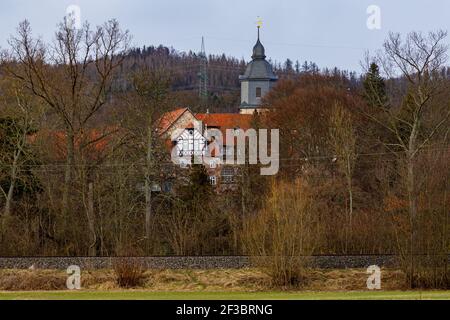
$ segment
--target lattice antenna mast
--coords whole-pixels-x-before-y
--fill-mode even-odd
[[[198,74],[199,82],[199,97],[205,100],[206,100],[208,96],[207,85],[208,81],[207,68],[207,63],[208,63],[205,51],[204,37],[202,37],[201,52],[199,53],[200,61],[200,69]]]

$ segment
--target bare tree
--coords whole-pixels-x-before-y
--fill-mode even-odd
[[[145,204],[144,210],[145,224],[145,238],[149,241],[152,228],[152,218],[154,214],[152,206],[152,187],[159,182],[163,170],[160,164],[166,162],[167,148],[163,145],[158,132],[159,124],[165,111],[170,107],[169,96],[170,81],[165,70],[152,70],[147,66],[142,66],[139,70],[131,74],[129,81],[134,89],[123,98],[130,111],[126,118],[122,122],[122,126],[128,129],[130,135],[135,141],[139,154],[145,154],[145,159],[144,164],[140,166],[143,167]]]
[[[5,203],[3,212],[5,216],[9,216],[11,212],[14,192],[18,181],[24,178],[21,171],[21,167],[31,160],[31,155],[28,146],[28,139],[33,129],[37,129],[38,116],[40,109],[25,88],[23,88],[19,82],[4,77],[1,82],[1,87],[3,94],[0,102],[2,119],[0,125],[0,129],[3,130],[6,136],[2,142],[3,146],[0,155],[1,162],[6,166],[6,175],[9,182],[6,189],[0,185],[0,190],[5,199]]]
[[[264,208],[256,215],[245,217],[243,234],[244,246],[248,254],[255,258],[254,263],[262,268],[271,278],[274,285],[283,287],[301,285],[304,279],[310,256],[320,241],[319,215],[315,210],[311,187],[304,181],[297,179],[294,183],[282,182],[273,182],[270,194],[267,198]]]
[[[383,101],[381,107],[387,119],[387,123],[369,114],[372,119],[391,132],[394,137],[395,141],[391,143],[385,143],[386,147],[393,151],[405,165],[405,183],[407,192],[410,229],[409,250],[409,277],[410,285],[413,285],[415,270],[415,257],[417,253],[417,228],[418,206],[420,186],[417,163],[418,155],[423,149],[432,146],[433,138],[448,133],[450,114],[448,102],[437,101],[438,97],[449,89],[449,83],[440,73],[447,60],[447,45],[443,43],[448,33],[446,31],[431,32],[426,36],[421,33],[415,32],[408,34],[404,40],[396,33],[391,33],[384,44],[384,51],[379,53],[376,60],[383,68],[387,75],[392,78],[399,76],[408,86],[401,99],[391,99],[384,102],[384,97],[379,97],[378,101]],[[431,114],[438,115],[432,118]]]
[[[76,160],[76,137],[83,132],[87,125],[107,102],[115,70],[120,66],[128,49],[130,38],[128,31],[121,31],[117,20],[111,20],[93,30],[86,22],[81,29],[76,29],[73,23],[67,19],[58,25],[53,44],[47,44],[38,38],[33,38],[29,22],[25,20],[18,26],[17,35],[11,37],[9,43],[11,48],[9,59],[14,62],[14,67],[6,70],[18,80],[35,95],[41,99],[56,116],[65,133],[66,143],[66,163],[62,204],[63,213],[68,214],[70,206],[70,198],[73,185],[74,167]]]
[[[352,228],[353,214],[353,185],[352,181],[354,168],[357,155],[356,154],[356,135],[353,126],[350,112],[345,109],[341,105],[337,103],[330,118],[330,133],[331,143],[336,156],[336,160],[340,171],[344,174],[347,186],[348,200],[348,223],[346,235],[346,246],[347,248],[348,234]]]

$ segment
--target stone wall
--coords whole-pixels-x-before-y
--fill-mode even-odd
[[[234,269],[251,267],[250,258],[245,256],[214,256],[192,257],[170,257],[136,257],[149,269]],[[50,269],[65,269],[71,265],[78,265],[82,269],[103,269],[112,267],[115,259],[121,258],[103,257],[0,257],[0,269],[25,269],[29,268]],[[370,265],[377,265],[381,267],[395,267],[397,264],[397,257],[392,255],[365,255],[361,256],[315,256],[310,259],[314,267],[327,269],[362,268],[366,268]]]

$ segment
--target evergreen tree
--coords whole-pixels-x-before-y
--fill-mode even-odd
[[[204,203],[208,202],[213,194],[213,188],[210,183],[208,174],[204,165],[202,164],[195,164],[193,160],[192,161],[193,165],[191,167],[189,177],[189,183],[181,188],[181,199],[184,201],[188,208],[192,209],[200,203]]]
[[[290,61],[289,57],[285,62],[284,64],[284,68],[286,72],[293,72],[293,63],[291,59]]]
[[[298,60],[296,60],[295,67],[295,71],[297,74],[300,73],[300,64]]]
[[[309,66],[307,61],[304,61],[303,65],[302,66],[302,72],[309,72]]]
[[[375,107],[383,107],[386,105],[387,99],[386,89],[384,80],[381,76],[379,72],[379,66],[375,63],[371,63],[369,69],[364,78],[363,84],[364,88],[364,96],[366,101],[370,106]]]

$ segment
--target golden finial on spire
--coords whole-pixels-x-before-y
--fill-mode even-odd
[[[258,29],[262,27],[262,20],[258,15],[257,20],[257,22],[256,22]]]
[[[257,19],[257,23],[256,21],[257,27],[257,35],[259,41],[260,33],[260,29],[262,26],[262,20],[258,15]]]

